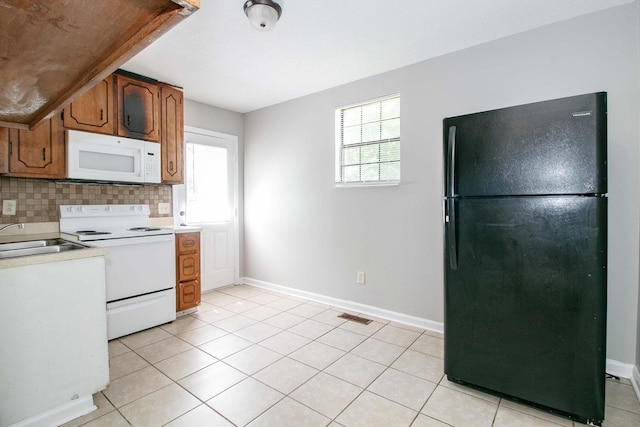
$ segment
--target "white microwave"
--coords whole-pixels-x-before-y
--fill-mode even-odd
[[[71,130],[67,130],[67,164],[68,178],[95,181],[141,183],[161,183],[160,144],[141,140]]]

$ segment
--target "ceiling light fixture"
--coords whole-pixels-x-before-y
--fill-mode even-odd
[[[282,9],[279,4],[271,0],[247,0],[244,4],[244,11],[253,27],[261,31],[267,31],[271,30],[279,19],[282,13]]]

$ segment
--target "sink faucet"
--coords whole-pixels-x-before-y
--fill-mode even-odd
[[[23,229],[24,227],[24,223],[11,223],[13,224],[9,224],[2,227],[0,227],[0,232],[4,231],[4,230],[14,226],[16,226],[20,229]]]

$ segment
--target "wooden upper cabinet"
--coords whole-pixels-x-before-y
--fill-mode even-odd
[[[181,90],[165,84],[161,84],[160,89],[161,93],[160,97],[161,101],[161,130],[162,174],[162,182],[173,184],[180,184],[184,183],[183,172],[184,132],[183,94]]]
[[[39,124],[32,131],[9,129],[9,175],[20,177],[59,178],[64,178],[66,169],[65,164],[65,153],[64,132],[60,117],[57,115],[52,118]]]
[[[110,75],[77,99],[64,109],[63,122],[65,128],[97,133],[114,135],[115,127],[114,94],[113,75]]]
[[[9,134],[9,128],[0,128],[0,174],[3,174],[9,172],[8,165],[8,156]]]
[[[142,139],[159,142],[160,134],[160,117],[159,98],[160,92],[157,83],[144,81],[135,79],[122,75],[116,74],[117,126],[117,133],[119,136]]]

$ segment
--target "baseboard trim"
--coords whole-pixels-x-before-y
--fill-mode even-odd
[[[12,425],[12,427],[46,427],[56,425],[61,425],[67,422],[89,413],[97,409],[93,401],[93,396],[89,394],[56,407]]]
[[[627,364],[611,359],[606,359],[606,372],[609,374],[620,377],[628,379],[632,378],[633,374],[634,364]]]
[[[444,323],[430,320],[376,307],[306,291],[296,289],[255,279],[244,277],[242,279],[244,283],[261,288],[279,292],[296,297],[304,298],[309,300],[326,304],[354,312],[377,317],[415,327],[435,332],[444,333]]]
[[[296,297],[299,297],[364,314],[370,315],[435,332],[444,333],[444,323],[438,322],[376,307],[306,291],[276,284],[247,277],[243,277],[241,282],[261,288],[272,290]],[[611,359],[607,359],[606,364],[606,373],[624,378],[630,379],[640,400],[640,374],[637,367],[632,364],[627,364]]]
[[[638,370],[638,366],[634,366],[633,369],[633,374],[630,379],[635,392],[638,399],[640,402],[640,371]]]

